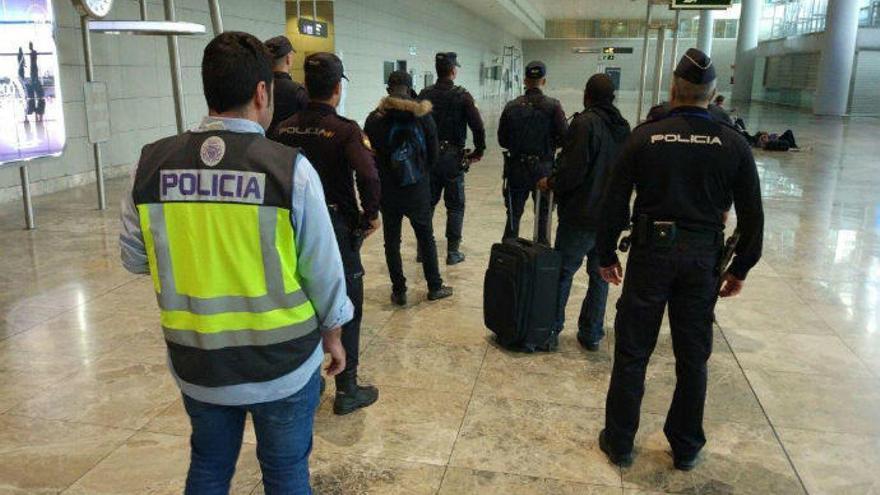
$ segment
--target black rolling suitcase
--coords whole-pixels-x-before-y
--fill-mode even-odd
[[[561,267],[561,256],[549,246],[538,243],[538,227],[537,214],[542,196],[539,192],[536,196],[536,217],[533,241],[520,238],[507,240],[493,245],[484,283],[484,323],[496,336],[497,342],[507,349],[523,352],[531,352],[551,350],[551,343],[556,317],[558,285]],[[546,229],[552,230],[553,194],[549,193],[550,215]],[[551,238],[548,231],[547,239]]]

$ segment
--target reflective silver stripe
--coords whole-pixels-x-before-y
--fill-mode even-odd
[[[169,240],[166,225],[163,204],[147,204],[150,221],[150,229],[153,239],[154,246],[162,296],[167,295],[173,296],[177,294],[173,273],[171,257],[169,247]]]
[[[268,294],[285,294],[285,289],[283,278],[282,265],[279,253],[276,244],[277,208],[259,207],[259,216],[260,244],[262,252],[266,286]]]
[[[286,308],[294,308],[309,301],[303,290],[285,293],[280,256],[275,245],[277,220],[277,209],[268,207],[259,207],[260,246],[263,258],[267,295],[257,297],[227,296],[211,298],[200,298],[180,294],[176,291],[163,206],[162,204],[149,204],[148,207],[161,288],[161,292],[158,297],[160,308],[167,311],[185,311],[201,315],[209,315],[228,312],[242,312],[259,313]]]
[[[305,321],[289,326],[271,330],[245,330],[225,331],[217,333],[203,333],[187,330],[179,330],[163,327],[163,331],[166,341],[185,346],[206,350],[214,350],[229,347],[256,346],[263,346],[281,343],[303,337],[319,329],[315,316]]]
[[[167,311],[185,311],[201,315],[210,315],[229,312],[239,312],[258,313],[287,308],[294,308],[306,303],[308,299],[303,291],[299,291],[287,294],[252,297],[233,296],[210,298],[200,298],[175,294],[168,294],[163,291],[159,298],[160,309]]]

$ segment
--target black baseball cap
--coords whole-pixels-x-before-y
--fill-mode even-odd
[[[393,72],[390,74],[387,82],[388,86],[392,88],[398,86],[405,86],[411,89],[413,84],[411,75],[405,71],[399,70]]]
[[[547,71],[546,66],[543,62],[539,61],[532,61],[527,64],[525,68],[525,77],[529,79],[541,79],[545,77]]]
[[[304,71],[307,75],[324,78],[334,81],[344,79],[349,80],[344,73],[344,68],[341,59],[333,53],[325,52],[319,52],[307,56],[304,63]]]
[[[290,53],[295,51],[292,44],[287,37],[282,35],[283,36],[277,36],[269,39],[264,43],[274,58],[277,59],[285,56]]]
[[[674,72],[676,76],[697,85],[702,85],[712,83],[716,78],[716,72],[711,58],[703,52],[694,48],[690,48],[680,60]]]
[[[461,67],[457,60],[457,53],[453,52],[438,52],[435,56],[435,66],[439,68],[442,67],[448,68],[455,67]]]

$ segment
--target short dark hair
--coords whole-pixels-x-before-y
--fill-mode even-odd
[[[341,78],[334,78],[328,77],[324,74],[317,74],[305,72],[305,84],[310,99],[319,100],[327,100],[332,97],[336,87],[341,82]]]
[[[435,68],[439,79],[440,78],[446,78],[451,77],[454,69],[454,65],[436,65]]]
[[[273,62],[271,54],[262,42],[252,35],[242,32],[228,31],[217,36],[207,45],[203,53],[201,72],[204,92],[209,109],[216,112],[224,112],[240,108],[245,105],[253,98],[258,84],[262,81],[270,88],[273,80]]]
[[[714,80],[705,84],[696,84],[678,76],[674,76],[674,83],[677,99],[682,103],[690,104],[710,102],[714,94],[716,87],[716,83]]]

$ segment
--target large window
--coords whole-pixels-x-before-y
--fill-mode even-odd
[[[762,13],[761,39],[778,39],[824,31],[828,2],[834,0],[766,0]],[[860,11],[860,25],[864,27],[880,27],[880,0],[861,0]]]

